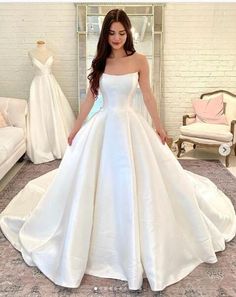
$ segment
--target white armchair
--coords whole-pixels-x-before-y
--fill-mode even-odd
[[[196,114],[183,116],[183,124],[180,128],[180,134],[179,138],[177,142],[178,148],[178,152],[177,157],[180,157],[182,145],[183,142],[188,142],[193,143],[193,149],[198,145],[209,147],[212,146],[218,147],[223,144],[225,144],[230,147],[230,153],[226,157],[225,161],[228,168],[229,164],[229,160],[230,154],[234,147],[234,152],[236,156],[236,95],[228,91],[222,90],[218,90],[213,92],[207,93],[201,95],[200,99],[204,100],[208,100],[212,98],[217,94],[222,94],[223,98],[225,114],[228,124],[229,125],[221,124],[211,124],[207,123],[195,122]]]
[[[10,124],[9,126],[0,129],[0,179],[4,176],[17,161],[25,154],[26,150],[26,127],[27,105],[27,101],[22,99],[10,98],[0,97],[0,109],[7,117],[7,119]]]

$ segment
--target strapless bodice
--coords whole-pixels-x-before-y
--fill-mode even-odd
[[[100,79],[100,89],[103,99],[103,109],[109,108],[116,109],[126,109],[132,106],[132,99],[135,93],[138,83],[138,72],[131,73],[120,75],[114,75],[103,73]]]
[[[46,61],[45,63],[42,63],[37,59],[33,57],[32,56],[32,61],[34,68],[36,77],[37,76],[39,76],[52,74],[51,67],[52,69],[53,60],[53,56],[50,56]]]

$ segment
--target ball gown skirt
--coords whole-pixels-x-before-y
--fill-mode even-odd
[[[50,56],[44,64],[32,56],[32,61],[35,71],[35,76],[31,84],[30,90],[29,107],[29,111],[27,119],[27,154],[33,163],[37,164],[63,158],[67,145],[67,138],[73,127],[75,119],[72,109],[54,76],[51,71],[51,69],[53,62],[53,56]]]
[[[85,273],[100,277],[126,280],[130,289],[135,290],[140,288],[144,277],[147,277],[152,291],[158,291],[182,279],[201,263],[217,263],[216,252],[225,250],[225,242],[229,241],[235,236],[236,218],[233,206],[229,198],[208,179],[183,169],[167,145],[163,145],[154,130],[142,115],[133,110],[131,102],[138,83],[138,73],[131,73],[123,75],[110,75],[104,73],[100,80],[100,89],[105,102],[103,108],[87,121],[75,136],[72,146],[68,146],[59,168],[29,182],[12,200],[1,214],[0,221],[2,231],[15,248],[21,252],[26,263],[31,266],[36,266],[51,280],[56,284],[67,287],[78,287]]]

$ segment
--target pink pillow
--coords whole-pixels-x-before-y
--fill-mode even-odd
[[[197,99],[193,100],[193,107],[196,114],[196,122],[201,122],[215,124],[228,124],[227,120],[224,114],[224,110],[223,95],[221,94],[214,98],[208,99],[210,100]]]

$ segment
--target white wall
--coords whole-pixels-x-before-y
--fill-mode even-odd
[[[192,112],[191,100],[199,97],[202,93],[222,88],[236,93],[236,3],[188,3],[184,4],[178,3],[167,3],[165,8],[164,23],[165,34],[164,39],[164,71],[163,76],[164,86],[163,90],[164,96],[161,109],[166,129],[170,135],[177,137],[182,120],[182,115],[188,112]],[[29,3],[0,3],[0,96],[6,96],[22,98],[28,98],[30,85],[33,75],[33,70],[27,52],[34,47],[36,40],[43,39],[47,41],[48,45],[56,54],[56,59],[53,69],[54,74],[74,110],[77,110],[77,45],[76,22],[76,9],[74,3],[63,4],[59,3]]]
[[[45,40],[47,44],[56,54],[53,68],[53,72],[56,78],[73,109],[77,111],[77,45],[76,22],[76,13],[75,4],[71,3],[66,4],[56,3],[29,3],[0,3],[0,96],[4,96],[28,99],[30,86],[33,76],[33,69],[27,52],[36,46],[36,41],[40,39]]]
[[[179,127],[182,121],[182,115],[192,111],[191,99],[199,98],[200,94],[219,89],[225,89],[236,94],[236,3],[209,3],[197,4],[193,3],[191,4],[167,4],[165,10],[165,17],[164,28],[165,32],[164,43],[164,101],[162,106],[164,110],[165,118],[165,125],[170,134],[176,137],[179,132]]]

